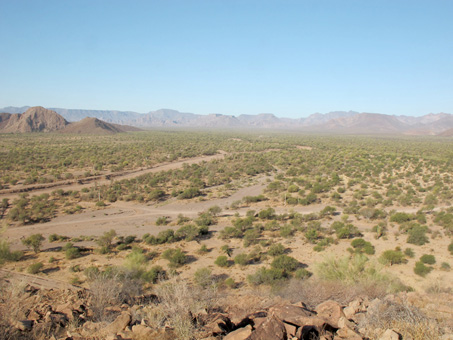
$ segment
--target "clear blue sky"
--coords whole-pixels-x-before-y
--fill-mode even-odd
[[[267,113],[288,117],[303,117],[315,112],[342,110],[416,116],[433,112],[453,112],[453,1],[383,0],[293,0],[202,0],[117,1],[113,0],[0,0],[0,107],[8,106],[41,105],[47,107],[130,110],[142,113],[161,108],[168,108],[201,114],[218,113],[233,115]]]

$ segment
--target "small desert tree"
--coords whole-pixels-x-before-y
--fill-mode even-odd
[[[22,240],[22,242],[27,248],[32,249],[35,253],[39,253],[42,243],[45,239],[42,234],[34,234]]]

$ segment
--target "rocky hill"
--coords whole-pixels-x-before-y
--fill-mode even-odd
[[[266,307],[254,296],[238,296],[226,305],[219,305],[214,308],[201,308],[197,311],[191,312],[188,298],[175,290],[167,297],[152,295],[132,296],[130,291],[123,292],[122,299],[112,298],[114,289],[110,287],[98,287],[88,290],[75,287],[71,290],[53,289],[40,289],[29,285],[10,290],[15,281],[7,279],[2,287],[3,293],[0,303],[0,311],[3,317],[0,321],[0,329],[5,339],[72,339],[76,340],[99,339],[165,339],[290,340],[320,339],[325,340],[354,340],[371,339],[382,340],[415,339],[452,339],[451,328],[440,313],[434,318],[426,317],[428,310],[422,311],[417,305],[425,305],[433,298],[412,293],[388,296],[369,300],[366,296],[358,297],[345,304],[329,299],[310,309],[303,301],[292,303],[284,300],[272,301]],[[445,316],[452,310],[446,303],[442,303]],[[242,309],[239,304],[248,304],[250,308]],[[452,296],[442,296],[450,302]]]
[[[69,124],[63,117],[54,111],[43,108],[38,106],[30,108],[22,114],[2,115],[1,129],[0,132],[11,133],[47,132],[62,130]]]
[[[103,134],[112,134],[131,131],[139,131],[140,129],[133,127],[115,124],[107,123],[96,118],[88,117],[78,122],[71,123],[58,132],[65,133],[90,134],[94,134],[98,135]]]
[[[96,118],[87,117],[78,122],[69,123],[68,121],[55,111],[43,108],[38,106],[29,108],[23,113],[0,113],[0,133],[19,133],[44,132],[78,133],[89,134],[109,134],[132,131],[139,131],[140,129],[135,127],[110,123],[105,122]]]

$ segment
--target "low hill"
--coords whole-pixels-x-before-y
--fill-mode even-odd
[[[444,131],[438,134],[438,136],[447,137],[452,137],[453,135],[453,128],[451,128],[449,129]]]
[[[36,107],[32,107],[28,109],[22,114],[2,115],[2,120],[0,123],[0,132],[11,133],[45,132],[59,131],[69,124],[63,117],[54,111],[43,108],[43,107],[38,106]]]
[[[107,123],[103,121],[96,118],[88,117],[78,122],[72,123],[65,127],[65,128],[59,131],[62,133],[66,133],[89,134],[97,134],[95,135],[104,134],[111,134],[132,131],[139,131],[140,129],[133,127],[114,124]]]

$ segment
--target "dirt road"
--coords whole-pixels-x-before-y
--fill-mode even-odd
[[[61,181],[47,184],[23,186],[16,188],[0,190],[0,198],[6,198],[13,199],[19,196],[20,192],[26,192],[32,194],[50,193],[55,190],[59,189],[72,190],[81,190],[82,188],[94,186],[94,184],[99,185],[107,184],[114,180],[120,180],[134,178],[145,174],[178,169],[182,167],[184,163],[189,165],[217,159],[223,159],[227,153],[221,150],[218,154],[207,156],[201,156],[174,162],[161,164],[150,168],[130,171],[120,175],[110,174],[98,176],[94,179],[85,179],[66,181]]]

